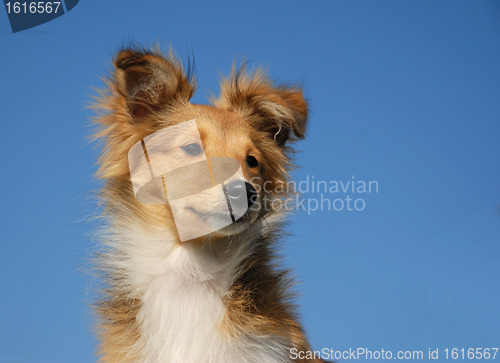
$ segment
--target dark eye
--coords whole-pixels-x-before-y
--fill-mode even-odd
[[[181,147],[182,150],[187,154],[191,156],[196,156],[201,154],[202,153],[202,149],[201,148],[198,144],[194,143],[192,143]]]
[[[246,161],[247,165],[251,168],[253,168],[257,167],[259,163],[255,157],[251,155],[250,155],[246,157]]]

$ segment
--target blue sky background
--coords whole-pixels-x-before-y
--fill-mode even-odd
[[[218,92],[218,71],[227,75],[235,56],[268,66],[272,77],[282,81],[302,82],[310,99],[311,111],[308,139],[299,145],[297,181],[313,178],[328,181],[378,181],[380,192],[368,194],[344,193],[324,195],[328,198],[364,198],[367,207],[362,211],[302,211],[292,218],[292,233],[284,251],[287,265],[294,267],[300,280],[300,312],[314,348],[389,350],[432,350],[450,348],[500,347],[500,2],[492,1],[326,1],[183,2],[81,1],[71,12],[49,23],[12,35],[5,10],[0,10],[0,100],[1,110],[0,155],[2,200],[0,210],[0,362],[16,363],[94,362],[95,341],[90,331],[92,321],[87,306],[93,281],[80,270],[94,243],[85,237],[93,226],[84,220],[93,210],[85,194],[100,187],[92,178],[96,152],[86,141],[92,87],[101,87],[111,56],[125,42],[172,44],[182,57],[194,51],[199,89],[192,102],[205,103],[209,91]],[[320,198],[320,194],[308,192],[304,198]]]

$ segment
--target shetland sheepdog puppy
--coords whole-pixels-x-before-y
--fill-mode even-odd
[[[102,144],[97,177],[104,182],[100,195],[103,225],[97,233],[102,247],[94,260],[103,285],[95,307],[100,360],[107,363],[178,363],[323,362],[318,359],[292,359],[290,351],[311,351],[293,304],[290,274],[281,267],[276,252],[276,245],[284,234],[285,210],[277,207],[288,194],[284,186],[293,167],[291,144],[305,136],[308,109],[301,87],[274,84],[263,70],[250,71],[233,67],[230,77],[222,79],[220,96],[206,106],[189,102],[196,89],[190,66],[186,71],[172,53],[130,47],[119,52],[114,59],[111,74],[105,81],[107,87],[96,96],[95,139]],[[171,202],[147,203],[141,202],[132,179],[130,155],[134,146],[148,158],[145,141],[149,136],[188,121],[194,121],[196,135],[166,145],[163,153],[155,152],[156,161],[162,158],[184,162],[222,158],[237,160],[239,183],[231,190],[232,181],[220,181],[224,186],[222,204],[210,195],[212,187],[198,192],[192,201],[185,202],[178,214],[190,221],[182,228],[195,230],[201,224],[209,228],[209,233],[182,241]],[[244,201],[246,210],[224,227],[217,224],[224,201]],[[189,188],[188,179],[179,182]]]

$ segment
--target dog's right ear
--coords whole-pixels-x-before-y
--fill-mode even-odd
[[[131,122],[137,123],[152,113],[174,106],[179,103],[186,103],[193,96],[196,86],[190,74],[185,74],[179,61],[171,52],[167,55],[163,55],[160,51],[149,51],[133,49],[123,49],[114,60],[116,89],[123,98],[128,109]]]
[[[264,70],[258,69],[253,72],[247,72],[245,64],[238,71],[234,65],[229,78],[223,78],[221,84],[221,96],[213,102],[216,106],[243,114],[256,129],[264,132],[275,141],[278,146],[283,147],[291,140],[304,138],[307,124],[308,108],[302,89],[298,86],[277,85],[271,81]]]

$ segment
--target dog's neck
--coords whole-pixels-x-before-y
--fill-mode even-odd
[[[137,319],[142,332],[143,347],[142,352],[145,362],[155,363],[169,356],[171,362],[203,362],[203,357],[214,351],[219,351],[221,344],[218,340],[217,330],[222,323],[225,314],[224,297],[230,283],[228,274],[218,271],[203,271],[203,267],[197,266],[185,249],[179,251],[174,259],[168,258],[160,262],[166,273],[156,276],[147,284],[141,297],[142,303]]]
[[[136,317],[139,334],[136,356],[144,363],[173,362],[243,362],[265,361],[270,362],[284,361],[282,356],[284,350],[279,339],[254,335],[233,328],[226,317],[226,300],[231,298],[231,286],[240,273],[239,269],[240,263],[252,253],[254,236],[251,231],[243,235],[223,237],[216,244],[209,240],[197,244],[172,242],[173,238],[165,230],[144,234],[129,226],[126,230],[122,228],[118,229],[120,234],[119,260],[114,255],[113,262],[126,282],[129,293],[142,302]],[[254,227],[254,232],[263,229]]]

